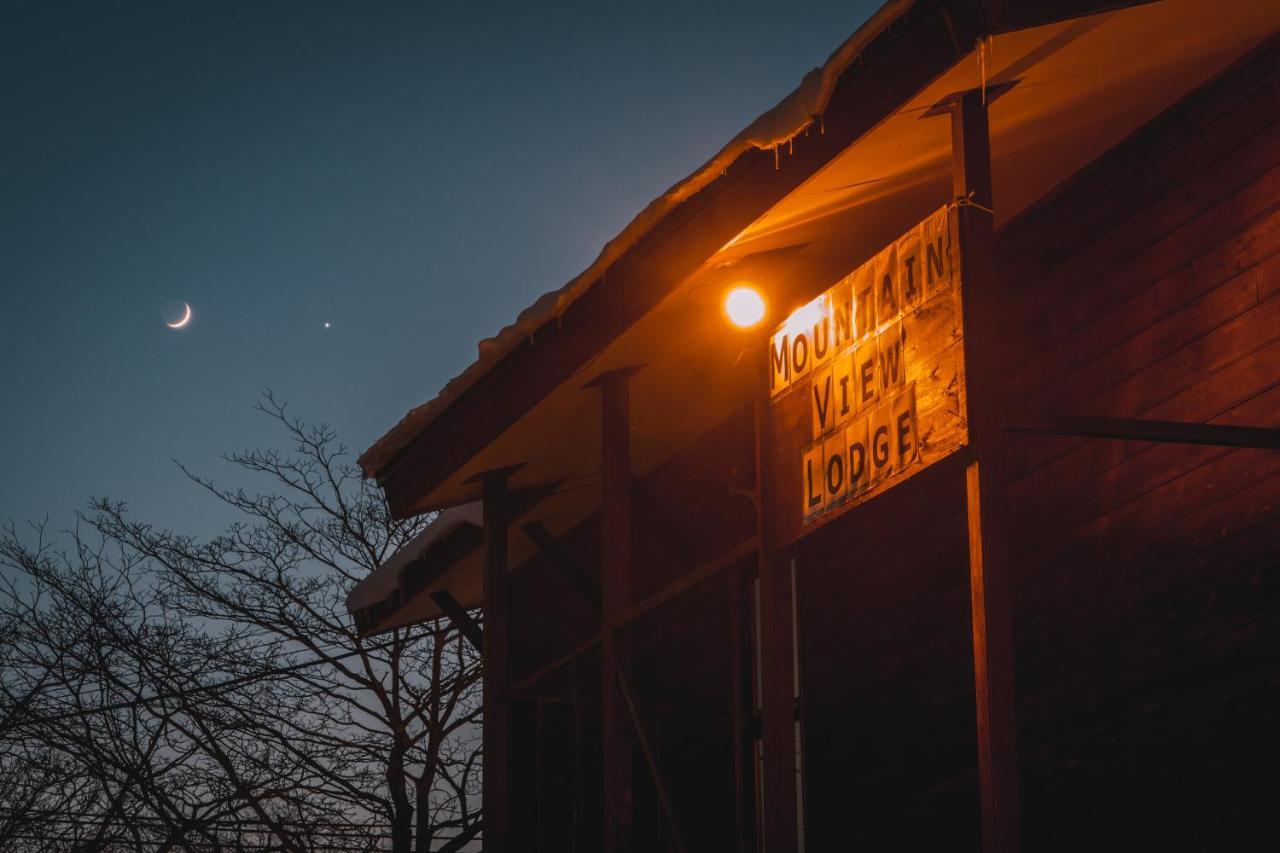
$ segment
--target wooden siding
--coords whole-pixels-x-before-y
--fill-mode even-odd
[[[1015,617],[1025,848],[1043,850],[1125,847],[1230,849],[1268,829],[1270,787],[1260,782],[1280,758],[1280,547],[1280,456],[1274,452],[1027,436],[1006,445],[1014,515]],[[999,253],[1006,302],[1008,385],[1012,408],[1280,427],[1280,87],[1275,44],[1263,48],[1133,136],[1001,231]],[[797,547],[809,833],[816,850],[835,840],[874,847],[974,849],[978,840],[962,491],[957,481],[882,499],[885,505],[818,532]]]

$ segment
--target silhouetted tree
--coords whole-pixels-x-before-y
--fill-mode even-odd
[[[227,827],[253,826],[253,836],[287,850],[308,850],[297,828],[336,812],[335,804],[318,797],[305,797],[293,786],[303,767],[287,755],[262,755],[253,737],[226,715],[226,691],[209,688],[225,683],[220,661],[246,646],[243,636],[231,630],[212,637],[170,613],[140,558],[106,539],[92,543],[73,530],[67,551],[54,548],[37,527],[28,542],[11,527],[0,536],[0,564],[7,570],[0,598],[0,618],[9,633],[2,677],[4,695],[23,697],[8,709],[0,756],[7,773],[3,806],[11,848],[91,851],[207,849]],[[264,681],[245,688],[263,708],[279,704],[279,687]]]
[[[38,525],[24,538],[11,526],[0,535],[0,637],[5,651],[0,678],[0,850],[391,850],[395,853],[461,850],[479,834],[479,657],[454,627],[440,622],[369,638],[357,634],[344,605],[350,588],[421,531],[428,519],[395,520],[377,488],[361,479],[330,428],[296,420],[269,393],[259,407],[283,428],[292,449],[233,453],[225,458],[265,487],[224,489],[188,471],[190,479],[240,515],[221,535],[206,539],[162,530],[130,517],[123,503],[97,499],[86,518],[93,541],[79,529],[68,533],[61,551]]]
[[[424,529],[427,519],[395,520],[379,488],[363,480],[329,426],[308,424],[290,416],[270,393],[258,408],[278,423],[293,445],[289,451],[257,450],[231,454],[225,459],[265,484],[263,491],[220,487],[207,478],[188,473],[188,477],[241,517],[221,535],[205,541],[161,530],[130,519],[121,504],[95,501],[92,522],[102,534],[163,569],[158,589],[170,611],[190,622],[256,632],[261,645],[221,660],[225,672],[241,678],[264,677],[279,686],[280,710],[269,713],[252,701],[224,701],[225,710],[264,744],[306,763],[311,772],[306,785],[318,795],[384,821],[395,853],[427,853],[441,839],[447,849],[459,849],[479,832],[479,657],[454,627],[442,622],[365,639],[356,631],[344,604],[351,587]]]

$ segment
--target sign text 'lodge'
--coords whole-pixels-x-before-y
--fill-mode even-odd
[[[966,441],[960,269],[955,253],[954,216],[944,207],[786,319],[770,338],[769,353],[771,399],[775,403],[798,393],[806,396],[812,432],[799,458],[805,523],[838,508],[857,504],[961,447]]]

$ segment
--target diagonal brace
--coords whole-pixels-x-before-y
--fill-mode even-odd
[[[678,853],[685,853],[687,849],[677,823],[669,795],[654,754],[650,745],[636,707],[630,687],[622,666],[618,665],[616,669],[617,681],[643,755],[656,789],[660,803],[667,819],[672,835],[673,845]]]
[[[477,652],[483,653],[483,634],[482,629],[467,610],[446,590],[438,590],[429,595],[451,622],[473,646]]]
[[[1272,428],[1079,415],[1045,414],[1040,416],[1018,417],[1005,424],[1005,430],[1013,432],[1092,438],[1098,438],[1260,449],[1280,449],[1280,429]]]
[[[601,591],[599,581],[578,560],[569,549],[540,522],[534,521],[523,525],[522,529],[543,555],[547,557],[559,570],[567,585],[589,603],[595,612],[599,613],[601,605]]]

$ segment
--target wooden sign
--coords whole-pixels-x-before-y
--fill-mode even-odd
[[[952,210],[944,207],[790,316],[772,335],[769,348],[771,407],[783,423],[775,424],[775,449],[791,458],[774,461],[784,471],[789,467],[799,486],[800,518],[805,525],[826,514],[861,503],[963,446],[967,442],[960,273]],[[798,419],[802,399],[808,417]]]

